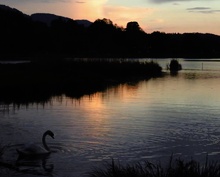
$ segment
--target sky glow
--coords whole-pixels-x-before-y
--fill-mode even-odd
[[[155,31],[159,31],[169,33],[199,32],[204,33],[212,33],[220,35],[220,0],[2,0],[1,4],[7,5],[11,7],[16,8],[24,13],[30,15],[34,13],[51,13],[75,19],[86,19],[92,21],[92,22],[98,19],[106,18],[112,20],[115,25],[126,27],[128,21],[137,21],[144,31],[148,33]]]

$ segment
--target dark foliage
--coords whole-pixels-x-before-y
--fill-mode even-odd
[[[172,59],[170,62],[169,67],[168,65],[168,69],[172,72],[176,72],[182,69],[182,66],[177,59]]]
[[[50,100],[52,96],[65,94],[70,97],[79,98],[84,95],[93,93],[121,83],[140,80],[141,79],[147,79],[151,77],[158,76],[161,74],[161,67],[157,64],[152,62],[146,63],[133,60],[127,61],[128,60],[86,59],[76,59],[71,61],[41,62],[35,62],[19,64],[0,64],[0,79],[1,83],[0,92],[0,103],[7,104],[15,103],[16,105],[32,103],[43,103]]]
[[[19,11],[6,6],[0,5],[0,22],[1,26],[0,31],[2,35],[0,45],[1,54],[0,59],[10,59],[20,57],[34,57],[39,60],[60,58],[71,57],[171,57],[175,58],[180,57],[203,58],[220,57],[220,36],[209,34],[192,33],[176,34],[167,34],[159,32],[148,34],[143,31],[137,22],[128,22],[126,28],[119,27],[110,20],[108,19],[99,19],[97,20],[89,26],[85,26],[74,20],[57,16],[49,25],[40,21],[32,20],[31,16],[26,15]]]
[[[220,164],[217,162],[208,162],[208,159],[204,165],[202,165],[198,162],[194,160],[193,160],[186,162],[185,161],[181,159],[177,159],[174,161],[171,156],[171,158],[167,166],[168,167],[162,167],[161,163],[157,164],[154,164],[150,162],[146,161],[141,163],[137,163],[132,165],[123,166],[118,163],[115,163],[113,159],[112,162],[104,166],[103,169],[99,168],[94,170],[90,173],[89,174],[90,177],[219,177],[220,175]]]

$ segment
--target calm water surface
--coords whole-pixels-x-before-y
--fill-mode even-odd
[[[146,160],[167,162],[172,152],[175,157],[180,157],[184,159],[191,159],[192,157],[197,160],[204,161],[208,153],[209,159],[220,160],[220,93],[220,62],[197,62],[181,61],[184,69],[187,69],[174,76],[166,73],[164,77],[152,79],[135,83],[123,84],[113,88],[89,96],[85,96],[80,99],[73,99],[62,96],[52,98],[50,102],[44,105],[33,104],[14,109],[13,105],[9,105],[9,110],[5,110],[3,106],[0,106],[0,139],[3,144],[9,144],[9,147],[2,158],[10,163],[15,163],[17,159],[16,149],[26,143],[33,142],[37,144],[41,144],[41,136],[45,130],[50,129],[55,133],[55,140],[48,138],[47,141],[53,151],[48,159],[42,160],[31,161],[32,165],[27,166],[24,161],[19,161],[20,166],[19,168],[25,172],[19,173],[7,170],[2,172],[9,176],[30,176],[34,174],[38,176],[45,175],[52,175],[56,177],[80,177],[84,176],[95,167],[101,166],[105,161],[111,162],[112,157],[122,164]],[[157,60],[164,68],[168,62]]]

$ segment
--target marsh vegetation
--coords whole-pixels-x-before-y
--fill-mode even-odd
[[[151,62],[140,62],[135,60],[111,59],[72,59],[74,60],[55,62],[36,62],[17,64],[0,64],[0,78],[1,82],[0,95],[1,97],[0,102],[9,103],[13,102],[19,104],[25,104],[29,102],[44,102],[50,99],[51,96],[60,95],[65,94],[69,96],[78,98],[85,94],[90,94],[107,88],[108,87],[116,85],[120,83],[144,79],[161,75],[162,69],[157,63]]]
[[[160,163],[155,164],[148,161],[143,162],[141,163],[137,163],[130,165],[129,164],[124,166],[119,163],[117,163],[113,160],[112,159],[112,163],[107,163],[104,167],[99,169],[95,169],[90,173],[90,177],[219,177],[220,175],[220,164],[217,162],[208,162],[208,159],[206,159],[206,163],[203,165],[195,160],[185,161],[179,158],[175,160],[174,161],[172,156],[171,156],[168,163],[167,162],[167,166],[163,167]]]

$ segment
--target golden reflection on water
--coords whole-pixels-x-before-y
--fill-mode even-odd
[[[142,109],[146,108],[146,112],[148,107],[150,107],[153,105],[159,106],[161,104],[168,106],[176,106],[180,105],[185,106],[195,105],[214,106],[219,106],[220,94],[217,94],[220,89],[219,78],[220,80],[220,72],[213,72],[215,73],[201,71],[189,72],[184,72],[184,71],[175,76],[166,75],[165,77],[151,79],[147,81],[142,81],[138,83],[134,83],[122,84],[116,87],[109,88],[103,92],[98,92],[94,94],[85,96],[78,100],[74,101],[73,107],[78,107],[79,111],[92,122],[100,122],[100,123],[119,110],[124,111],[136,113]],[[67,102],[73,102],[74,99],[66,98]],[[72,111],[71,105],[70,108]]]
[[[122,84],[116,87],[109,88],[104,92],[98,92],[94,94],[85,96],[80,99],[73,102],[73,99],[69,98],[65,98],[68,106],[67,113],[68,111],[73,113],[73,117],[75,117],[76,111],[72,111],[77,109],[80,112],[81,116],[85,117],[87,126],[90,128],[85,130],[88,131],[86,132],[90,131],[89,134],[91,135],[95,135],[100,134],[98,135],[109,133],[107,132],[111,130],[111,125],[118,121],[121,117],[119,119],[118,115],[118,111],[122,110],[123,111],[124,111],[123,104],[127,110],[129,107],[129,102],[132,102],[133,98],[137,96],[139,88],[139,84]],[[116,115],[118,116],[113,116]]]
[[[81,109],[85,112],[89,112],[93,111],[98,110],[101,112],[103,109],[103,112],[110,103],[112,105],[117,104],[118,101],[126,103],[132,101],[132,99],[130,98],[136,97],[140,88],[140,86],[138,86],[142,83],[137,83],[139,84],[122,84],[116,87],[113,87],[108,89],[104,92],[98,92],[89,96],[84,96],[79,102]]]

